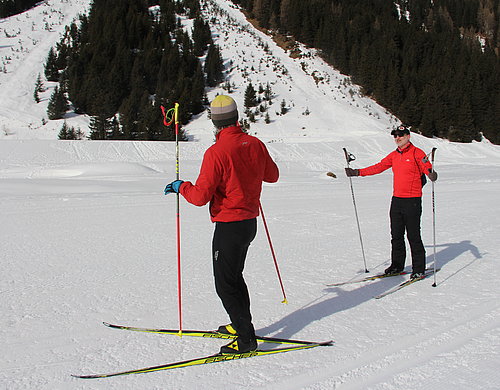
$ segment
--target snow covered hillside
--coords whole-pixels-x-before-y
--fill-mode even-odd
[[[319,341],[334,339],[334,346],[147,374],[92,380],[75,379],[70,374],[111,372],[189,359],[217,352],[223,341],[120,331],[103,327],[102,321],[145,327],[178,328],[175,196],[163,196],[163,186],[175,178],[175,144],[167,142],[56,141],[61,122],[41,124],[48,98],[37,106],[32,97],[34,83],[48,51],[71,18],[88,7],[88,1],[48,0],[29,12],[0,21],[0,56],[7,73],[0,73],[0,179],[0,267],[2,274],[0,281],[0,388],[9,390],[44,389],[372,389],[377,390],[416,389],[497,389],[500,382],[500,319],[498,253],[500,170],[500,147],[487,143],[459,144],[412,135],[412,141],[427,152],[437,146],[435,167],[440,176],[435,186],[437,287],[428,278],[378,301],[372,298],[405,280],[405,276],[339,287],[327,287],[331,283],[365,277],[349,182],[344,173],[343,146],[357,157],[351,166],[362,167],[378,161],[395,147],[388,131],[399,122],[373,102],[358,95],[357,88],[311,53],[301,59],[292,59],[263,34],[253,29],[229,2],[216,0],[204,12],[218,15],[214,30],[229,67],[234,99],[242,106],[246,83],[271,83],[275,97],[269,125],[260,118],[250,130],[265,142],[280,168],[280,181],[264,187],[262,201],[289,303],[285,306],[261,220],[258,235],[250,249],[245,274],[250,289],[255,327],[260,335]],[[228,320],[212,285],[210,248],[213,229],[206,207],[198,208],[181,201],[183,301],[183,328],[214,329]],[[370,274],[380,273],[388,264],[390,245],[388,211],[391,194],[391,173],[352,179]],[[204,150],[212,143],[212,127],[205,113],[185,128],[192,142],[181,143],[181,179],[195,180]],[[429,266],[433,266],[431,183],[424,187],[422,230]],[[42,30],[46,11],[56,9],[59,16],[49,32]],[[275,115],[283,98],[291,110],[285,115]],[[85,125],[84,117],[67,118],[71,126]],[[209,98],[225,91],[219,88],[209,91]],[[18,34],[15,38],[6,38],[5,31]],[[336,180],[325,175],[326,171],[334,171]]]
[[[0,139],[56,139],[63,121],[52,121],[46,124],[47,120],[46,108],[55,83],[44,82],[46,91],[40,95],[41,101],[38,105],[33,98],[36,80],[39,74],[44,81],[44,64],[50,49],[59,41],[67,25],[74,21],[78,14],[88,11],[90,0],[50,0],[40,2],[38,6],[21,14],[0,20]],[[68,122],[84,129],[87,125],[87,120],[83,118],[68,118]]]

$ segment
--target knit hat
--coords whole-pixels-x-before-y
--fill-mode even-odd
[[[238,120],[238,114],[237,107],[235,101],[231,97],[224,95],[217,95],[211,104],[211,118],[214,125],[218,128],[230,126],[235,124]]]

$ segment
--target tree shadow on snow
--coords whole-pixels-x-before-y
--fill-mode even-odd
[[[290,338],[315,321],[319,321],[324,318],[343,311],[348,310],[370,300],[395,286],[408,278],[403,275],[365,283],[360,283],[357,288],[347,291],[340,287],[329,287],[323,290],[324,294],[306,305],[284,317],[278,321],[266,327],[259,329],[256,333],[260,335],[274,334],[275,337]],[[457,243],[449,243],[437,245],[436,248],[444,248],[436,253],[437,267],[442,268],[448,263],[465,253],[469,252],[474,256],[473,260],[459,270],[442,281],[440,284],[472,264],[482,256],[477,247],[473,245],[470,240],[465,240]],[[427,267],[433,267],[433,253],[427,255]],[[404,269],[411,272],[411,264]],[[407,258],[407,263],[412,261]]]

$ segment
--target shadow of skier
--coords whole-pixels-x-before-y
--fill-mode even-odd
[[[351,309],[370,300],[397,285],[406,279],[405,275],[401,275],[360,284],[360,287],[349,291],[344,290],[342,287],[330,287],[323,290],[325,293],[321,296],[297,310],[284,317],[278,321],[266,327],[259,329],[256,333],[260,335],[267,335],[272,334],[276,337],[291,338],[307,326],[314,322],[343,311]],[[470,240],[465,240],[457,243],[449,243],[437,245],[436,248],[443,248],[436,255],[437,267],[441,268],[448,263],[469,251],[474,256],[474,260],[465,267],[469,266],[474,262],[482,257],[477,247],[472,244]],[[433,253],[427,259],[427,265],[431,268]],[[449,276],[440,283],[442,283],[466,267]]]

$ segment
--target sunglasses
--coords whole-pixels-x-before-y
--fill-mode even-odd
[[[394,139],[395,138],[402,137],[408,134],[408,133],[397,131],[396,130],[393,134]]]

